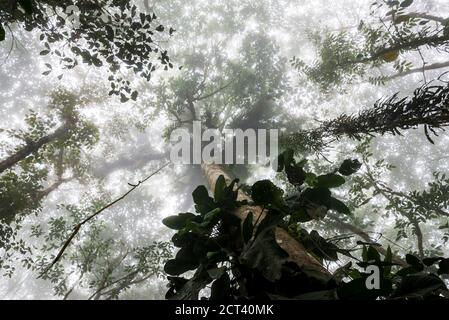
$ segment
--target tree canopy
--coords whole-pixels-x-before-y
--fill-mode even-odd
[[[447,152],[449,117],[448,57],[449,31],[449,4],[438,0],[319,1],[296,2],[287,0],[171,1],[95,1],[7,0],[0,5],[0,298],[114,299],[249,300],[401,300],[448,299],[449,186]],[[216,133],[237,142],[236,130],[278,130],[279,151],[272,163],[237,163],[239,149],[233,145],[232,163],[177,164],[170,158],[173,133],[182,130],[192,138],[198,121],[202,130],[214,129]],[[214,156],[222,158],[227,150],[213,149]],[[247,149],[257,144],[248,138],[242,144]],[[374,269],[375,289],[367,285],[373,278]],[[269,143],[257,143],[258,151]],[[200,150],[209,144],[199,141]]]

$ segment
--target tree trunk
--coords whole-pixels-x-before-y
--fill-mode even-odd
[[[4,160],[0,162],[0,174],[6,170],[11,168],[17,164],[20,161],[24,159],[33,153],[37,151],[46,144],[62,138],[67,134],[70,127],[68,124],[64,124],[63,126],[59,127],[56,131],[51,134],[45,136],[36,141],[27,142],[27,144],[16,152]]]
[[[321,278],[328,279],[332,276],[331,275],[328,270],[323,267],[317,260],[307,253],[303,245],[290,236],[286,230],[277,227],[275,233],[277,242],[281,248],[289,254],[289,261],[293,262],[299,266],[302,270],[311,272]],[[232,180],[231,178],[226,172],[223,166],[214,164],[203,164],[202,168],[212,191],[214,191],[216,181],[220,175],[224,176],[228,185]],[[262,208],[258,206],[251,206],[247,205],[239,208],[233,213],[243,221],[250,212],[252,212],[254,216],[254,221],[257,221],[260,214],[264,215],[266,212],[262,212]],[[238,201],[247,200],[251,200],[247,194],[241,190],[238,191]]]

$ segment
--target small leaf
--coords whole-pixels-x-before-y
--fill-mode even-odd
[[[347,215],[351,215],[351,210],[341,201],[335,198],[331,197],[330,200],[329,205],[329,209],[331,209],[343,214]]]
[[[303,184],[306,178],[306,174],[304,170],[301,165],[297,164],[293,165],[295,166],[287,165],[285,167],[285,171],[289,182],[295,186],[299,186]]]
[[[253,201],[257,204],[266,205],[271,204],[275,206],[282,205],[283,190],[274,185],[270,180],[262,180],[255,183],[251,188],[251,193]]]
[[[434,275],[418,274],[414,274],[405,276],[392,295],[393,298],[399,297],[404,298],[422,298],[440,289],[446,289],[444,282],[438,277]]]
[[[214,194],[214,198],[215,202],[219,202],[222,200],[223,200],[224,195],[224,191],[226,187],[226,183],[225,179],[223,175],[220,175],[217,180],[215,184]]]
[[[32,0],[20,0],[18,1],[20,5],[24,10],[27,14],[31,14],[33,13],[33,9]]]
[[[193,191],[192,195],[194,202],[196,205],[195,207],[198,213],[205,214],[209,212],[215,208],[214,200],[210,197],[208,192],[205,186],[199,186]]]
[[[247,216],[243,223],[242,228],[242,236],[245,243],[245,244],[249,242],[251,240],[253,233],[254,228],[253,223],[253,214],[251,211]]]
[[[328,188],[336,188],[344,184],[345,183],[345,179],[341,176],[336,174],[329,174],[325,175],[319,176],[318,175],[316,183],[317,187]]]
[[[194,214],[190,213],[181,213],[175,216],[170,216],[162,220],[162,223],[170,229],[179,230],[183,229],[186,226],[187,222],[195,218],[196,217]]]
[[[211,224],[215,224],[217,219],[219,216],[221,212],[221,210],[220,208],[216,208],[204,215],[204,217],[203,221],[200,226],[206,228],[211,226]]]
[[[367,252],[367,261],[371,261],[380,262],[381,260],[379,252],[372,246],[369,246]]]
[[[164,270],[166,274],[173,275],[179,275],[184,273],[188,271],[196,269],[198,265],[199,264],[191,261],[176,259],[170,259],[172,260],[168,260],[164,266]]]
[[[348,159],[343,162],[338,171],[341,174],[345,176],[349,176],[355,173],[361,168],[362,164],[356,159],[352,160],[353,159]]]
[[[287,260],[289,256],[278,244],[275,237],[275,228],[268,228],[261,232],[250,245],[246,245],[239,259],[241,263],[251,268],[258,269],[260,272],[268,281],[273,282],[280,279],[282,275],[282,266]]]
[[[442,257],[434,257],[430,258],[425,258],[422,260],[425,265],[427,266],[431,266],[437,262],[442,261],[440,260],[444,260],[444,258]]]
[[[221,277],[226,270],[226,267],[219,267],[221,268],[216,268],[208,269],[207,271],[209,275],[212,279],[217,279]]]
[[[401,2],[400,7],[404,8],[408,7],[413,4],[413,0],[405,0]]]
[[[5,40],[6,34],[5,30],[1,24],[0,25],[0,42]]]
[[[422,271],[424,268],[423,264],[422,264],[420,259],[413,255],[409,254],[407,254],[406,257],[406,262],[410,265],[417,269],[418,271]]]
[[[231,292],[230,287],[231,282],[229,276],[225,271],[219,278],[212,283],[211,287],[211,291],[210,300],[215,301],[222,301],[228,298]]]
[[[449,259],[445,259],[439,262],[439,267],[438,274],[442,275],[443,274],[449,274]]]
[[[107,39],[112,42],[114,39],[114,31],[111,26],[107,25],[105,26],[106,30]]]

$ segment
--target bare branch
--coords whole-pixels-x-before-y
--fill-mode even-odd
[[[90,221],[100,214],[104,211],[113,206],[125,198],[136,189],[152,177],[160,172],[170,164],[170,161],[162,166],[143,180],[138,182],[137,184],[129,184],[132,188],[115,200],[94,213],[78,224],[74,228],[72,233],[66,241],[61,249],[55,258],[49,266],[40,276],[41,277],[46,273],[60,260],[67,248],[70,244],[74,238],[79,232],[82,226]]]

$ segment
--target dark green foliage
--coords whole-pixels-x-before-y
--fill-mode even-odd
[[[122,0],[109,2],[107,4],[87,1],[19,0],[18,4],[25,13],[20,10],[16,2],[4,1],[0,4],[0,21],[7,26],[12,23],[17,23],[27,31],[40,30],[40,40],[45,48],[39,53],[44,56],[50,54],[55,56],[59,59],[63,69],[73,69],[80,63],[84,63],[90,66],[99,67],[107,64],[110,72],[109,80],[111,85],[110,95],[118,95],[122,102],[138,99],[138,92],[132,89],[130,80],[118,75],[118,71],[123,67],[132,71],[138,76],[148,81],[158,65],[164,66],[165,71],[173,67],[166,50],[160,47],[156,42],[161,40],[165,28],[157,22],[157,16],[153,13],[147,14],[138,11],[136,6]],[[3,25],[0,29],[0,41],[4,40],[5,36]],[[44,75],[52,73],[52,66],[48,65]],[[53,17],[47,16],[47,9],[54,13]],[[67,50],[62,50],[58,42],[62,42]],[[74,5],[78,8],[75,13],[70,11]],[[57,14],[61,11],[66,13],[69,17]],[[77,13],[80,18],[74,18]]]
[[[267,180],[257,181],[252,187],[251,190],[251,196],[254,202],[257,204],[266,206],[270,204],[274,204],[276,206],[282,206],[282,201],[283,191],[279,188],[274,185],[271,181]]]
[[[257,181],[250,190],[255,204],[263,205],[266,210],[266,217],[256,224],[253,211],[242,222],[232,214],[233,209],[245,204],[237,202],[237,196],[233,193],[235,181],[228,190],[223,175],[217,180],[214,198],[209,197],[206,187],[198,187],[193,194],[198,215],[188,213],[164,219],[164,224],[179,231],[173,236],[172,242],[180,248],[175,259],[168,261],[165,266],[166,273],[177,277],[168,277],[170,284],[166,297],[170,299],[197,299],[200,290],[211,284],[210,300],[262,299],[330,299],[357,300],[435,298],[441,290],[447,290],[443,282],[429,266],[439,262],[438,274],[446,274],[449,270],[448,260],[443,258],[427,258],[422,260],[411,254],[406,255],[407,265],[400,268],[393,261],[393,253],[389,247],[383,260],[376,245],[362,242],[356,244],[362,248],[361,260],[354,257],[351,250],[341,248],[332,240],[323,238],[316,230],[308,231],[303,227],[303,223],[320,217],[310,215],[311,204],[324,206],[328,209],[350,214],[349,210],[344,203],[334,198],[329,188],[341,186],[345,179],[335,173],[308,179],[315,187],[300,187],[296,182],[291,184],[299,191],[296,196],[283,197],[283,191],[269,180]],[[329,280],[309,270],[302,270],[288,261],[288,255],[277,243],[275,232],[276,228],[285,228],[309,253],[320,261],[340,261],[341,255],[358,260],[357,264],[362,270],[353,267],[351,263],[335,273],[335,277]],[[379,267],[380,289],[368,289],[367,284],[370,275],[363,270],[372,265]],[[298,165],[290,150],[281,155],[279,171]],[[346,160],[340,167],[344,173],[353,174],[361,167],[357,160]],[[194,276],[189,279],[180,276],[189,270],[196,270]],[[349,277],[349,282],[342,281],[343,277]],[[211,211],[204,213],[204,207]]]
[[[361,168],[362,164],[356,159],[348,159],[343,162],[338,171],[341,174],[345,176],[349,176],[355,173]]]
[[[4,27],[3,28],[2,24],[0,24],[0,42],[5,40],[5,37],[6,35]]]

